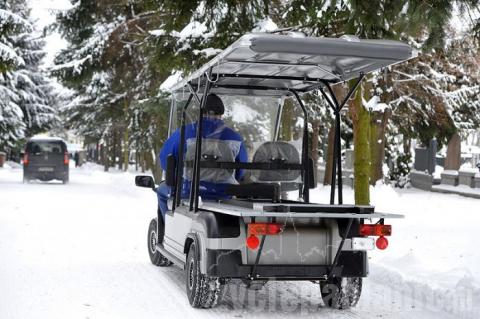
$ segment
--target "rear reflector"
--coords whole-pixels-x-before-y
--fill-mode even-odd
[[[259,246],[260,241],[259,240],[255,235],[250,235],[247,239],[246,244],[249,249],[254,250],[258,248]]]
[[[282,232],[283,230],[283,226],[282,224],[270,223],[250,223],[252,224],[248,224],[248,234],[251,235],[276,235]]]
[[[380,236],[376,241],[376,245],[378,249],[383,250],[387,248],[388,246],[388,239],[386,237],[382,236]]]
[[[390,236],[392,231],[391,225],[373,224],[361,224],[359,228],[359,234],[363,236]]]

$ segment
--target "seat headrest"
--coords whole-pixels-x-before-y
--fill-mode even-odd
[[[281,141],[275,141],[273,142],[266,142],[258,148],[253,157],[253,162],[262,163],[266,163],[277,162],[282,163],[297,164],[301,163],[299,153],[295,146],[287,142]],[[274,182],[293,181],[299,178],[300,174],[300,170],[279,170],[277,171],[260,171],[256,173],[252,173],[252,177],[263,182]]]

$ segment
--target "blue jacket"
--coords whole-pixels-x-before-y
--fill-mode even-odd
[[[241,136],[232,129],[227,127],[223,121],[219,119],[203,118],[203,132],[202,137],[205,139],[225,141],[227,145],[231,145],[231,149],[235,156],[235,162],[248,162],[248,156]],[[227,183],[221,183],[201,180],[199,189],[202,199],[212,200],[230,198],[225,193],[225,187],[235,180]],[[178,161],[179,146],[180,142],[180,129],[177,129],[164,144],[160,152],[159,156],[162,169],[166,170],[168,155],[173,154]],[[197,123],[193,123],[185,126],[185,137],[186,143],[184,147],[185,152],[184,157],[187,150],[187,145],[196,142],[196,137]],[[183,180],[182,197],[188,198],[190,194],[190,187],[191,181],[184,177]],[[238,182],[243,176],[243,170],[237,169],[234,177]]]

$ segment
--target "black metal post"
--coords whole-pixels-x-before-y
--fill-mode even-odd
[[[306,108],[300,98],[298,94],[295,90],[291,90],[298,102],[301,107],[304,114],[304,130],[302,144],[302,162],[304,178],[303,179],[303,196],[304,202],[309,203],[309,183],[310,185],[309,176],[309,158],[308,135],[308,113]]]
[[[328,275],[327,279],[331,279],[334,269],[337,266],[341,251],[342,251],[345,240],[349,233],[354,219],[350,218],[347,225],[344,235],[343,235],[340,243],[336,253],[332,264]]]
[[[173,205],[173,210],[175,207],[180,205],[183,180],[183,169],[185,138],[185,130],[186,112],[192,100],[193,94],[190,94],[188,99],[183,109],[182,114],[180,133],[180,141],[178,159],[177,164],[175,192],[175,202],[174,200],[175,205]]]
[[[198,212],[199,194],[200,172],[201,150],[202,143],[203,121],[203,115],[208,94],[210,89],[211,83],[209,80],[211,78],[212,68],[210,68],[205,76],[205,84],[204,93],[201,100],[199,111],[197,126],[196,139],[195,158],[194,165],[193,176],[191,184],[190,211]]]
[[[189,82],[188,81],[187,85],[191,94],[194,96],[198,104],[201,105],[201,101],[194,89],[191,83]]]
[[[334,148],[334,163],[336,160],[335,170],[332,170],[332,185],[335,178],[335,171],[338,185],[338,203],[341,204],[343,203],[343,189],[341,157],[341,124],[340,111],[343,106],[339,105],[338,100],[330,85],[327,88],[334,104],[333,106],[335,115],[335,125]],[[334,204],[335,187],[333,185],[331,192],[331,204]]]
[[[327,102],[334,112],[335,116],[335,124],[334,122],[335,128],[334,134],[333,153],[331,179],[330,200],[330,204],[334,205],[335,201],[336,176],[337,168],[337,152],[339,149],[337,142],[337,127],[337,117],[339,120],[339,116],[337,116],[337,105],[336,98],[333,94],[331,89],[329,85],[325,84],[331,95],[331,99],[328,97],[323,89],[320,89],[320,91],[324,97],[327,101]]]
[[[343,185],[342,174],[341,151],[341,116],[340,112],[357,89],[364,77],[364,73],[361,73],[353,88],[352,87],[340,105],[331,87],[330,83],[322,81],[323,85],[328,89],[331,99],[326,94],[324,90],[320,87],[320,91],[329,105],[333,109],[335,116],[335,125],[334,148],[333,152],[334,154],[334,159],[332,163],[332,177],[330,197],[330,204],[334,204],[335,194],[336,179],[338,179],[338,203],[343,205]]]
[[[343,204],[343,185],[342,174],[341,151],[341,122],[339,109],[336,113],[335,118],[335,127],[336,125],[335,135],[336,139],[335,142],[336,147],[335,148],[337,152],[336,158],[337,162],[337,167],[338,189],[338,204]]]
[[[262,235],[262,236],[259,248],[257,252],[256,259],[251,271],[250,278],[252,280],[254,280],[256,275],[256,270],[259,263],[260,259],[262,253],[265,240],[266,239],[266,235]]]

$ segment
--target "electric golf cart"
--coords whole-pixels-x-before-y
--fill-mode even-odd
[[[340,112],[367,73],[410,59],[415,55],[411,47],[401,42],[378,40],[361,40],[354,38],[320,38],[258,33],[244,35],[208,63],[172,88],[169,133],[180,132],[178,157],[168,156],[165,182],[172,189],[164,221],[160,212],[151,222],[148,232],[148,249],[152,263],[158,266],[176,265],[185,270],[187,296],[192,307],[209,308],[217,304],[226,282],[232,280],[252,285],[272,280],[304,280],[320,284],[323,301],[328,306],[341,309],[355,306],[360,296],[363,278],[368,275],[367,250],[387,248],[387,236],[391,235],[391,226],[384,223],[386,218],[400,218],[404,216],[375,212],[373,206],[343,205],[340,127]],[[309,114],[301,96],[315,91],[321,93],[335,114],[335,137],[330,204],[319,204],[310,202],[310,189],[316,187],[314,162],[309,158],[310,141],[308,132]],[[202,123],[207,97],[211,93],[218,95],[225,105],[224,123],[240,133],[250,158],[248,162],[236,162],[228,147],[214,139],[202,138]],[[218,181],[233,175],[239,169],[245,173],[241,181],[234,181],[225,189],[230,199],[208,200],[201,198],[202,181]],[[331,86],[356,78],[355,85],[341,102],[335,96]],[[156,189],[151,176],[136,176],[136,185]],[[185,126],[197,121],[196,138],[185,141]],[[187,182],[190,196],[181,193]]]

